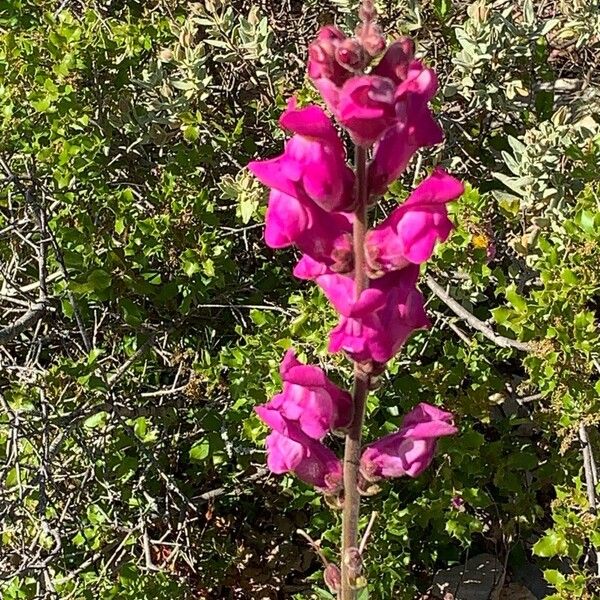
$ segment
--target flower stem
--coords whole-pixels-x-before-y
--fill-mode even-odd
[[[344,503],[342,521],[342,538],[341,567],[342,577],[341,600],[355,600],[357,594],[352,581],[356,575],[355,570],[348,563],[350,552],[358,547],[358,528],[360,505],[360,496],[358,488],[358,481],[362,431],[364,419],[365,405],[369,387],[369,376],[356,361],[354,371],[353,404],[354,410],[353,419],[346,436],[343,468],[344,490]],[[368,284],[365,266],[365,252],[364,245],[367,226],[367,150],[357,145],[355,149],[355,163],[357,184],[356,189],[357,198],[353,228],[354,267],[355,279],[355,296],[357,299]]]

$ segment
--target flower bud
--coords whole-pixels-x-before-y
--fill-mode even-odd
[[[332,563],[328,563],[326,567],[324,573],[324,580],[331,593],[336,593],[340,591],[341,587],[341,572],[338,566]]]
[[[372,21],[376,16],[376,10],[374,4],[372,0],[363,0],[358,12],[359,18],[361,21],[366,23]]]
[[[345,66],[336,59],[337,49],[346,39],[345,34],[334,26],[324,26],[319,32],[316,39],[309,46],[308,74],[310,78],[314,80],[324,79],[331,80],[336,86],[340,86],[351,75]]]
[[[365,66],[365,57],[362,44],[357,39],[353,38],[348,38],[340,43],[336,49],[335,56],[337,61],[341,66],[350,71],[357,71],[361,69]]]
[[[386,48],[386,42],[380,27],[374,23],[367,23],[357,26],[356,34],[366,52],[370,57],[374,57],[380,54]]]

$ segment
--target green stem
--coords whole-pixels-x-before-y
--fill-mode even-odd
[[[342,521],[342,536],[341,567],[342,577],[341,600],[355,600],[356,592],[352,584],[352,571],[348,566],[347,561],[349,550],[358,548],[358,529],[360,509],[360,496],[358,488],[358,482],[362,432],[363,426],[366,400],[369,388],[369,377],[355,361],[354,372],[353,402],[354,410],[353,419],[346,436],[343,469],[344,491],[344,503]],[[355,287],[355,297],[358,298],[364,289],[368,287],[368,281],[365,265],[365,237],[367,226],[367,150],[357,145],[355,149],[356,174],[357,184],[356,188],[357,198],[353,228],[354,267]]]

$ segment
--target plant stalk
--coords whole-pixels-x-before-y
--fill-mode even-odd
[[[347,563],[348,551],[358,548],[358,526],[360,510],[360,495],[358,489],[358,480],[362,433],[366,400],[369,388],[369,376],[356,361],[354,367],[353,406],[353,419],[346,436],[343,469],[344,491],[344,502],[342,520],[342,534],[341,565],[342,583],[340,600],[356,600],[356,593],[351,580],[354,573]],[[368,198],[367,177],[367,152],[365,148],[356,145],[355,150],[356,190],[357,197],[353,230],[354,271],[355,285],[355,298],[359,297],[362,292],[369,285],[365,265],[365,236],[367,228],[367,202]]]

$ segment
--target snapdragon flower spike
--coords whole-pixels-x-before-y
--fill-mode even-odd
[[[380,439],[366,447],[361,457],[360,468],[361,475],[369,482],[373,482],[385,477],[398,477],[406,475],[417,478],[432,462],[435,452],[438,438],[455,434],[457,430],[453,423],[453,415],[434,406],[425,403],[421,403],[406,415],[403,420],[401,429]]]
[[[445,241],[454,227],[449,218],[446,204],[460,197],[464,190],[464,185],[441,169],[436,169],[431,175],[421,182],[404,203],[396,208],[392,212],[383,222],[367,233],[365,242],[367,262],[372,276],[379,276],[384,273],[403,268],[410,264],[421,264],[431,258],[436,243]]]
[[[352,400],[350,394],[337,386],[329,379],[321,368],[313,365],[306,365],[298,361],[293,350],[288,350],[281,364],[280,371],[283,382],[283,391],[266,404],[255,408],[262,420],[271,423],[278,416],[269,416],[268,411],[276,411],[289,422],[295,422],[304,434],[314,439],[321,440],[329,431],[343,429],[349,425],[352,417]]]
[[[309,485],[313,486],[324,493],[332,495],[339,493],[342,487],[342,467],[341,462],[333,452],[319,441],[307,435],[302,431],[297,422],[287,420],[279,411],[256,407],[256,411],[261,419],[274,430],[266,437],[267,461],[267,466],[273,473],[280,474],[292,472],[300,479]]]
[[[345,163],[345,149],[332,123],[322,109],[314,104],[298,109],[295,100],[291,99],[286,110],[280,118],[280,125],[295,134],[286,144],[282,155],[273,159],[251,162],[247,167],[262,183],[271,188],[301,201],[311,200],[325,211],[350,211],[353,204],[354,173]]]
[[[352,258],[351,241],[352,221],[353,215],[348,213],[326,212],[311,201],[304,201],[272,189],[266,214],[265,235],[266,244],[272,248],[281,248],[294,245],[317,265],[319,273],[324,272],[329,268],[344,272],[351,270]]]
[[[354,283],[352,278],[337,274],[327,274],[316,277],[316,281],[341,316],[339,324],[330,334],[329,351],[334,352],[343,351],[352,359],[361,363],[372,362],[385,364],[399,351],[413,331],[430,326],[424,307],[424,298],[415,286],[420,271],[418,265],[409,265],[403,270],[390,273],[372,282],[370,287],[363,291],[358,300],[353,300]]]

